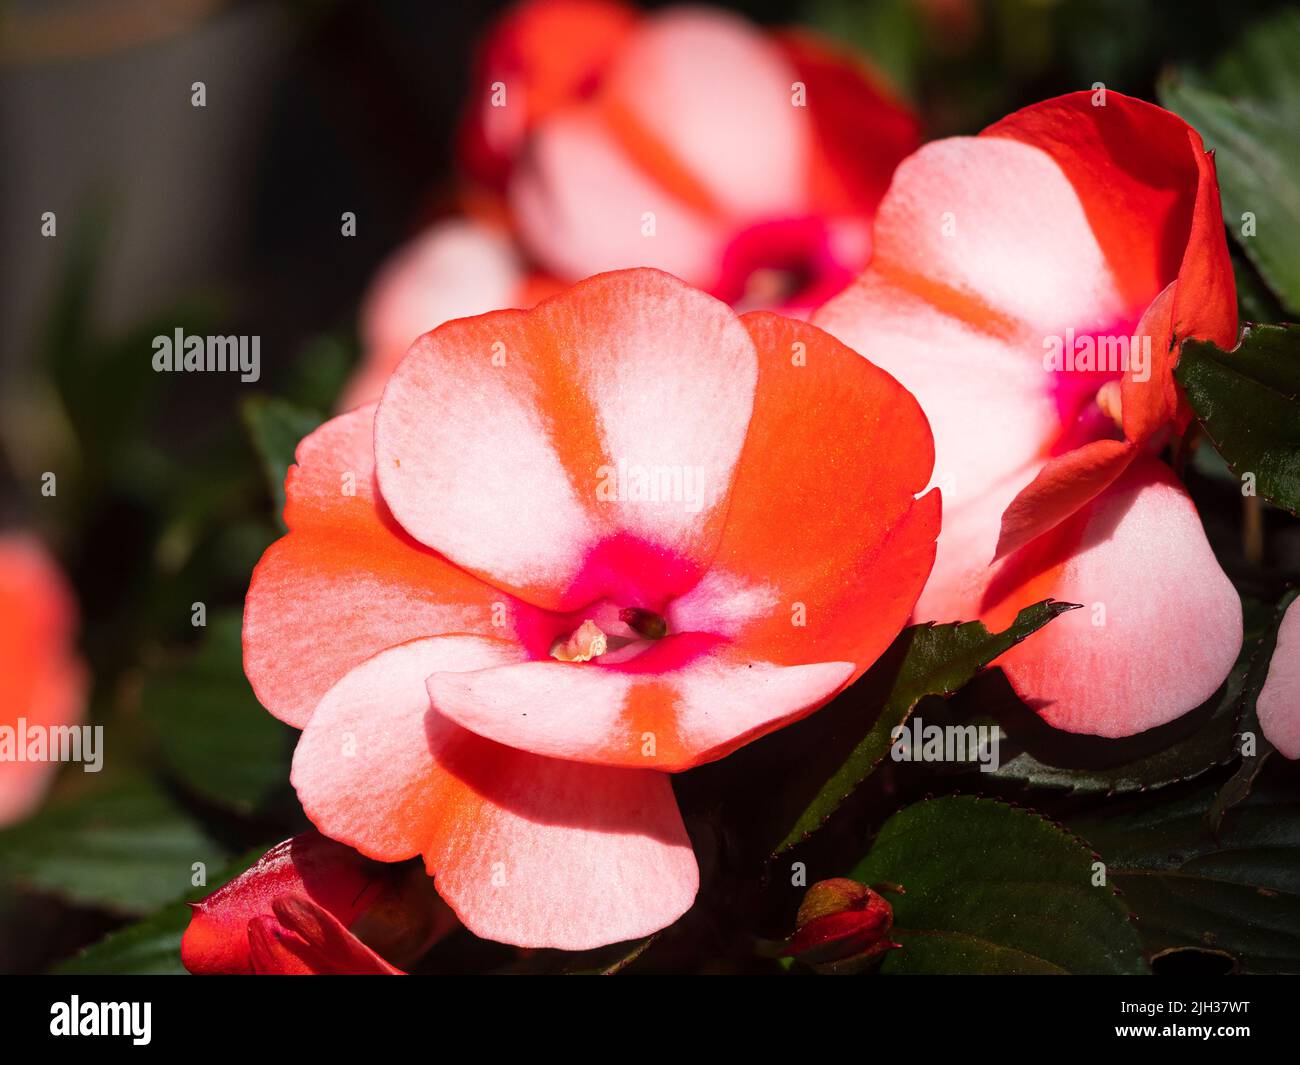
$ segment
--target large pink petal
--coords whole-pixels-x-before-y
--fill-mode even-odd
[[[614,667],[553,662],[530,662],[471,672],[436,673],[429,680],[429,694],[438,712],[477,734],[535,754],[612,766],[647,767],[678,771],[716,758],[821,706],[847,683],[855,672],[852,662],[820,662],[784,667],[720,651],[697,656],[684,666],[668,670],[624,670]]]
[[[243,634],[245,671],[259,699],[275,716],[301,729],[324,692],[353,668],[381,649],[416,638],[454,631],[502,635],[509,632],[515,606],[510,597],[459,570],[403,533],[375,493],[372,437],[374,405],[333,419],[301,441],[287,478],[285,519],[291,531],[267,550],[254,572],[245,605]]]
[[[1300,599],[1296,599],[1287,609],[1279,629],[1266,680],[1257,700],[1257,712],[1260,724],[1265,736],[1288,759],[1300,759]]]
[[[964,621],[980,617],[986,589],[991,578],[990,561],[994,556],[1001,516],[1019,491],[1032,476],[1032,469],[1023,469],[990,486],[984,493],[950,505],[945,497],[936,557],[932,571],[913,612],[915,619],[939,622]]]
[[[1243,640],[1240,599],[1210,549],[1194,506],[1173,473],[1155,459],[1140,458],[1116,482],[1068,520],[1000,564],[986,594],[985,616],[1000,627],[1017,608],[1047,596],[1084,605],[1084,609],[1066,613],[999,660],[1014,688],[1051,726],[1113,738],[1131,735],[1167,723],[1209,699],[1230,672]]]
[[[419,540],[495,584],[549,609],[570,609],[598,597],[602,589],[576,585],[598,547],[616,537],[630,538],[667,554],[703,565],[717,542],[733,472],[751,414],[757,370],[755,349],[744,327],[725,305],[658,271],[636,270],[594,277],[524,313],[506,312],[450,323],[421,338],[395,373],[376,414],[375,448],[383,497],[404,527]],[[699,491],[663,492],[655,502],[625,490],[619,470],[664,471]]]
[[[1065,174],[1045,152],[1014,141],[983,137],[950,139],[925,146],[901,164],[875,221],[873,262],[860,280],[814,315],[813,321],[896,377],[913,392],[930,419],[936,441],[935,483],[944,489],[945,502],[964,502],[1047,452],[1062,430],[1053,374],[1043,368],[1048,337],[1113,329],[1128,314],[1079,199]]]
[[[467,637],[442,637],[391,648],[353,671],[326,695],[303,734],[294,758],[293,781],[306,813],[322,831],[373,857],[392,861],[422,852],[440,893],[470,930],[481,936],[523,946],[582,949],[646,935],[672,922],[690,906],[699,882],[695,861],[666,775],[646,770],[618,770],[541,758],[497,745],[463,730],[430,709],[424,678],[446,670],[477,669],[518,654],[513,645]]]

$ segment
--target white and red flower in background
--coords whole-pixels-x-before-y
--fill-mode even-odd
[[[386,264],[367,296],[362,316],[363,368],[345,393],[341,410],[378,397],[388,376],[415,337],[449,319],[507,307],[526,308],[557,288],[602,271],[643,266],[662,268],[742,309],[766,308],[804,315],[847,284],[866,265],[871,219],[898,162],[919,144],[919,121],[859,59],[806,32],[764,32],[735,16],[701,6],[645,14],[614,0],[525,0],[503,16],[484,44],[461,135],[460,164],[475,186],[466,217],[438,224],[411,241]]]
[[[869,257],[871,219],[898,162],[919,144],[918,120],[859,59],[806,32],[765,32],[728,12],[690,6],[643,15],[621,4],[532,0],[506,16],[485,44],[463,139],[467,169],[503,187],[514,225],[531,255],[549,272],[567,282],[610,269],[643,266],[661,268],[736,305],[807,311],[848,283]],[[580,19],[588,28],[578,49],[567,48],[565,36]]]

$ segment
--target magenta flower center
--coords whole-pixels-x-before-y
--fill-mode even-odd
[[[531,659],[584,663],[631,672],[659,672],[679,668],[724,640],[721,634],[687,630],[674,622],[675,605],[698,584],[702,573],[697,565],[666,550],[623,533],[601,541],[586,557],[567,598],[583,604],[569,611],[552,611],[518,603],[515,622],[519,640]]]
[[[842,289],[852,280],[861,264],[843,261],[846,257],[837,251],[825,221],[815,217],[762,222],[741,231],[724,251],[719,281],[713,294],[741,310],[763,308],[810,309],[819,306]]]

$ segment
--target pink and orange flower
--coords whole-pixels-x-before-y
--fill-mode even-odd
[[[579,949],[639,937],[670,924],[690,906],[699,883],[695,858],[673,796],[670,774],[713,760],[818,708],[862,674],[902,628],[931,569],[939,523],[938,493],[922,494],[933,464],[930,431],[916,401],[894,380],[817,328],[766,312],[738,316],[724,304],[654,270],[596,276],[526,312],[505,311],[449,322],[418,339],[378,402],[336,418],[302,441],[286,484],[288,535],[268,550],[253,575],[244,618],[245,670],[265,707],[302,731],[291,777],[305,811],[321,832],[376,860],[394,862],[422,855],[441,895],[475,934],[519,945]]]
[[[1085,604],[999,660],[1016,691],[1051,724],[1069,731],[1119,738],[1164,724],[1207,700],[1229,673],[1242,642],[1241,603],[1210,549],[1191,499],[1156,452],[1186,429],[1191,414],[1171,375],[1181,340],[1197,336],[1231,349],[1237,332],[1236,300],[1213,163],[1195,130],[1159,107],[1113,93],[1078,93],[1025,108],[974,137],[932,142],[902,164],[876,218],[873,262],[857,282],[814,315],[813,321],[892,372],[917,395],[936,433],[936,482],[945,489],[945,523],[934,573],[917,609],[924,619],[983,619],[999,627],[1022,606],[1049,597]],[[1063,348],[1093,356],[1055,366],[1048,357]],[[1126,352],[1147,363],[1115,361],[1120,339]]]

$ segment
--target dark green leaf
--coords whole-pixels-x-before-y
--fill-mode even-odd
[[[1060,614],[1077,606],[1048,600],[1023,609],[1005,631],[991,634],[981,622],[913,626],[903,632],[880,660],[842,699],[855,708],[851,732],[842,732],[822,746],[821,759],[791,781],[811,795],[791,808],[797,811],[775,850],[777,854],[799,843],[820,826],[882,760],[891,747],[893,731],[905,722],[922,697],[951,695],[996,658]],[[837,725],[836,714],[828,714],[824,722]],[[868,721],[873,723],[863,733],[862,728]]]
[[[315,412],[297,407],[283,400],[255,396],[246,400],[242,407],[242,415],[252,441],[261,459],[273,502],[274,511],[283,528],[283,513],[285,501],[284,484],[288,468],[293,464],[296,447],[301,440],[321,424],[322,418]]]
[[[1294,514],[1300,511],[1300,326],[1247,326],[1236,349],[1226,353],[1210,342],[1185,341],[1175,373],[1209,438],[1238,476],[1253,475],[1257,494]]]
[[[53,973],[59,975],[186,975],[180,959],[180,944],[191,913],[189,903],[202,899],[250,867],[268,848],[252,850],[225,868],[218,879],[191,892],[184,901],[171,903],[145,919],[114,932],[53,968]]]
[[[1112,810],[1070,824],[1103,853],[1110,875],[1137,916],[1143,944],[1151,954],[1174,947],[1195,947],[1229,952],[1247,972],[1300,972],[1300,802],[1292,795],[1258,788],[1223,817],[1217,839],[1205,822],[1216,791],[1210,786],[1177,801],[1123,812]]]
[[[1290,10],[1254,25],[1206,76],[1185,70],[1163,80],[1159,88],[1160,101],[1195,127],[1215,153],[1225,217],[1229,228],[1272,289],[1292,310],[1300,310],[1300,259],[1294,254],[1300,235],[1300,188],[1295,179],[1300,170],[1300,144],[1296,117],[1300,112],[1300,78],[1295,56],[1300,55],[1300,12]],[[1243,217],[1248,211],[1254,218],[1254,235],[1243,234]]]
[[[64,799],[52,801],[33,818],[0,834],[0,869],[12,881],[34,891],[57,895],[73,903],[129,914],[143,914],[184,895],[190,888],[193,864],[200,861],[212,869],[224,864],[225,854],[165,792],[138,776],[92,788]]]
[[[159,752],[167,769],[187,788],[210,801],[247,813],[259,807],[287,782],[291,731],[262,708],[249,686],[242,668],[241,617],[234,610],[211,617],[200,650],[181,664],[157,671],[147,679],[143,695],[143,714],[154,731]]]
[[[889,951],[881,970],[886,973],[1082,973],[1139,974],[1147,971],[1129,911],[1110,885],[1096,885],[1095,855],[1078,840],[1037,814],[991,800],[962,796],[928,800],[902,810],[884,825],[868,855],[849,875],[866,884],[899,884],[905,893],[888,895],[895,912],[895,939],[903,949]]]

